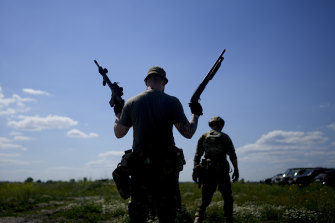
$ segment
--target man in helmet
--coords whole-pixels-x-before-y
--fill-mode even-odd
[[[209,124],[211,130],[203,134],[198,141],[197,147],[194,159],[194,168],[193,179],[196,183],[201,177],[202,185],[202,200],[199,205],[195,215],[195,219],[194,223],[200,223],[204,220],[205,210],[210,203],[217,186],[224,200],[224,216],[227,223],[233,222],[233,200],[230,180],[229,171],[230,167],[225,155],[228,155],[234,167],[234,171],[232,177],[233,182],[237,181],[239,177],[239,174],[237,162],[237,158],[233,144],[229,136],[221,131],[225,123],[221,117],[215,116],[210,119]],[[201,170],[201,176],[198,175],[199,171],[194,171],[200,168]],[[204,154],[204,158],[200,164],[201,158]]]
[[[172,130],[174,125],[179,132],[184,137],[190,139],[196,131],[199,116],[202,115],[202,106],[198,103],[190,103],[192,115],[188,122],[182,106],[180,102],[177,98],[164,93],[165,86],[168,82],[164,69],[160,67],[151,67],[144,80],[147,88],[145,91],[129,99],[122,108],[115,107],[115,113],[117,117],[114,127],[115,136],[118,138],[125,136],[130,128],[133,127],[133,153],[132,160],[128,163],[134,168],[131,168],[131,183],[130,200],[128,208],[131,223],[145,223],[150,215],[157,215],[160,223],[170,223],[175,222],[176,212],[180,204],[180,196],[178,180],[180,168],[180,163],[176,157],[176,149]]]

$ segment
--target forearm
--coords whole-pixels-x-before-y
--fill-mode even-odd
[[[200,156],[197,154],[196,154],[193,160],[194,162],[194,166],[201,164],[200,163],[201,156]]]
[[[238,170],[238,163],[236,158],[235,160],[231,161],[234,168],[234,170]]]
[[[199,139],[197,143],[196,152],[193,160],[194,162],[194,166],[196,166],[200,164],[201,157],[203,156],[204,152],[204,148],[203,144],[204,136],[202,135]]]
[[[119,119],[120,119],[121,113],[118,113],[116,117],[116,119],[114,125],[114,131],[115,135],[117,138],[121,138],[125,136],[129,130],[129,127],[123,125],[118,123]]]
[[[186,138],[191,139],[194,134],[197,128],[199,116],[194,114],[193,113],[189,121],[190,122],[184,123],[176,123],[175,126],[180,133],[182,135]]]
[[[116,118],[115,122],[118,122],[120,118],[122,113],[120,112],[116,115]]]

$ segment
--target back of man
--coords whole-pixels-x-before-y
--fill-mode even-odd
[[[178,179],[183,162],[180,169],[178,156],[181,152],[175,146],[172,129],[174,125],[181,134],[187,138],[191,138],[196,130],[199,116],[202,115],[202,106],[198,103],[190,104],[192,115],[190,121],[187,120],[180,102],[177,98],[164,93],[164,87],[168,81],[164,70],[159,67],[153,67],[149,69],[145,82],[147,90],[128,100],[123,107],[122,112],[116,110],[117,118],[114,127],[114,132],[117,138],[125,136],[130,128],[133,127],[133,152],[129,162],[131,177],[131,188],[130,195],[131,197],[128,208],[131,223],[145,223],[149,215],[157,215],[160,223],[173,223],[175,219],[177,208],[180,204],[180,197]]]
[[[188,122],[179,100],[160,91],[152,90],[147,90],[132,98],[126,104],[118,123],[127,126],[133,126],[133,152],[138,154],[139,162],[134,169],[131,180],[133,185],[132,192],[132,199],[129,207],[129,211],[132,216],[138,222],[142,222],[138,219],[145,219],[148,214],[157,215],[162,219],[174,218],[173,215],[177,206],[178,174],[175,170],[175,144],[172,132],[173,124],[180,122]],[[156,209],[158,213],[146,213],[149,211],[155,211]]]
[[[215,130],[211,130],[203,135],[204,139],[203,145],[204,147],[205,153],[204,158],[209,159],[213,162],[213,164],[219,165],[226,162],[226,155],[230,153],[234,148],[231,141],[230,137],[226,134]]]
[[[156,146],[154,145],[163,146],[174,146],[175,144],[172,131],[174,123],[180,123],[178,122],[186,123],[188,121],[185,115],[181,104],[177,98],[168,95],[161,91],[153,90],[147,90],[129,100],[123,110],[119,123],[128,126],[133,126],[134,141],[133,142],[133,149],[135,150],[140,147],[147,146]]]

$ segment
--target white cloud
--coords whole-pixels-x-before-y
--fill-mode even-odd
[[[50,115],[46,117],[32,116],[19,116],[20,121],[9,121],[8,124],[9,127],[20,130],[25,130],[38,131],[46,129],[57,128],[68,128],[70,127],[78,124],[78,122],[71,119],[72,118],[61,116],[54,115]]]
[[[32,140],[32,138],[25,136],[17,135],[16,137],[15,135],[13,139],[16,141],[28,141]]]
[[[279,151],[290,150],[292,151],[297,150],[305,150],[312,147],[312,146],[319,145],[326,142],[328,139],[323,133],[318,131],[305,133],[305,132],[294,131],[290,131],[274,130],[264,135],[253,144],[249,144],[239,148],[238,150],[240,153],[261,152],[279,150]]]
[[[0,116],[3,115],[13,115],[17,113],[17,111],[11,108],[7,108],[4,110],[0,105]]]
[[[116,156],[122,156],[124,153],[124,151],[109,151],[107,152],[98,154],[99,157],[103,157]]]
[[[284,171],[289,168],[296,167],[308,167],[323,166],[325,167],[334,166],[334,164],[330,165],[331,161],[335,159],[335,154],[333,145],[321,131],[308,132],[275,130],[263,135],[254,143],[245,145],[236,149],[242,178],[251,179],[261,179],[275,174],[279,171]]]
[[[86,163],[86,166],[90,167],[101,168],[107,168],[114,169],[119,162],[121,161],[120,158],[124,153],[124,151],[109,151],[107,152],[98,154],[98,155],[100,158],[100,159],[92,161]],[[112,160],[113,158],[117,158],[117,160]]]
[[[37,95],[41,95],[50,96],[50,93],[46,92],[47,91],[37,90],[26,88],[25,88],[21,90],[23,91],[23,92],[28,94]]]
[[[331,125],[330,123],[327,127],[335,131],[335,124],[333,122]]]
[[[10,158],[15,157],[17,157],[21,155],[17,153],[14,154],[12,152],[11,154],[5,153],[0,153],[0,158],[5,158],[12,157]]]
[[[27,161],[16,159],[14,159],[20,156],[20,154],[16,153],[12,154],[14,153],[9,154],[5,153],[0,153],[0,166],[6,166],[6,167],[10,165],[29,165],[29,162]]]
[[[112,169],[116,168],[117,162],[111,162],[110,160],[104,159],[98,159],[100,160],[96,160],[88,162],[86,164],[87,167],[98,168],[104,168],[114,170]]]
[[[17,132],[13,131],[8,134],[11,136],[12,136],[14,141],[29,141],[33,139],[31,137],[23,136],[21,132]]]
[[[77,129],[72,129],[67,132],[67,136],[73,138],[82,138],[84,139],[97,137],[99,135],[95,133],[91,133],[87,134]]]
[[[0,86],[0,115],[13,115],[19,113],[25,112],[29,110],[29,108],[24,104],[27,102],[36,101],[33,99],[29,98],[25,98],[18,96],[20,95],[13,94],[12,97],[8,98],[5,97],[2,91],[2,89]]]
[[[12,104],[16,104],[17,105],[22,106],[24,102],[28,102],[33,101],[35,100],[31,98],[24,98],[16,94],[13,94],[12,97],[8,98],[6,98],[2,92],[2,88],[0,86],[0,106],[2,107],[6,107]]]
[[[24,160],[9,159],[1,158],[0,156],[0,166],[7,166],[5,167],[12,165],[16,166],[19,165],[27,165],[31,164],[29,162]]]
[[[17,144],[13,144],[10,140],[4,137],[0,137],[0,150],[15,149],[19,149],[23,151],[27,150],[26,148],[21,145]]]
[[[327,102],[329,103],[320,104],[320,108],[323,109],[331,107],[331,103]]]
[[[13,131],[8,134],[11,136],[15,136],[22,135],[22,133],[20,132]]]

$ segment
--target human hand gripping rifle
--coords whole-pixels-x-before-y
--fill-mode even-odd
[[[116,115],[120,112],[121,112],[124,105],[124,101],[121,97],[123,94],[123,88],[119,86],[118,87],[118,82],[116,82],[112,83],[108,77],[107,75],[108,71],[106,68],[102,68],[95,59],[94,61],[98,68],[100,74],[102,75],[103,79],[103,86],[105,86],[107,82],[107,84],[111,90],[112,94],[109,103],[111,107],[114,107],[115,115]]]
[[[204,90],[210,80],[212,80],[212,79],[220,67],[223,60],[224,59],[223,54],[224,54],[226,50],[224,49],[208,73],[200,84],[196,90],[193,94],[190,101],[190,106],[191,108],[192,104],[199,104],[200,96]]]

